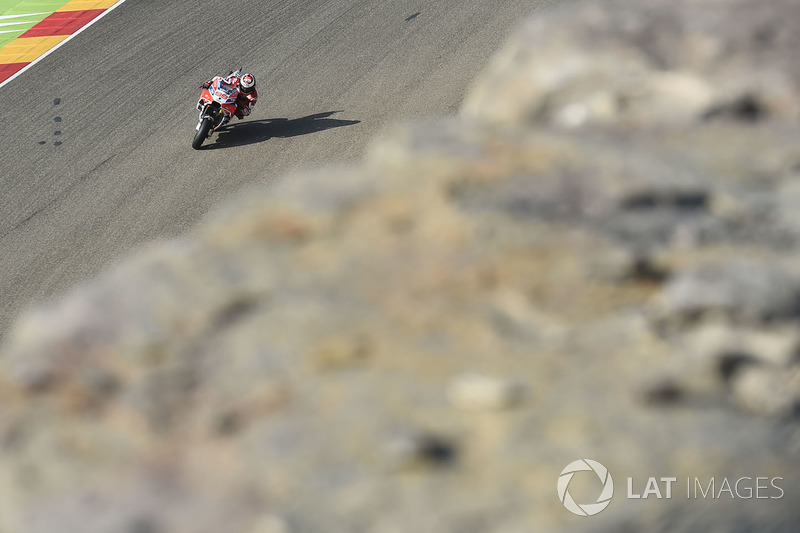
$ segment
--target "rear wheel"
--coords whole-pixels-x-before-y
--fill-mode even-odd
[[[202,145],[213,125],[213,120],[210,116],[203,119],[200,125],[200,127],[194,137],[192,144],[192,148],[196,150],[200,149]]]

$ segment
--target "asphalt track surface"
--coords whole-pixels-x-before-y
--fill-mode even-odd
[[[143,242],[178,235],[197,222],[210,207],[242,187],[269,182],[294,169],[357,159],[373,136],[389,124],[413,118],[455,113],[471,83],[523,18],[560,0],[236,0],[224,2],[191,0],[130,0],[0,90],[0,274],[0,341],[13,318],[28,305],[54,297],[135,250]],[[236,122],[201,151],[191,150],[199,83],[217,73],[224,74],[242,65],[258,78],[260,99],[251,117]]]

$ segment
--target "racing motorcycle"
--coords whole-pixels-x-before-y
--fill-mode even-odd
[[[213,80],[208,88],[203,89],[197,107],[200,113],[195,135],[191,147],[198,151],[205,140],[221,127],[225,125],[237,111],[237,99],[239,95],[238,80],[242,74],[241,68],[222,79]]]

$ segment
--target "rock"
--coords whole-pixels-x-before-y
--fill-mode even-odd
[[[476,373],[462,374],[454,379],[448,387],[447,393],[449,401],[457,408],[468,410],[501,410],[513,407],[523,399],[524,388],[521,384]]]
[[[775,320],[786,320],[796,318],[800,309],[800,288],[794,278],[777,266],[755,261],[740,260],[704,266],[678,273],[664,288],[658,298],[657,306],[664,319],[680,321],[690,321],[705,315],[721,315],[739,322],[743,321],[757,324]]]
[[[686,333],[683,341],[689,351],[697,357],[717,360],[726,354],[737,353],[745,353],[754,359],[767,364],[782,366],[788,366],[794,362],[797,356],[800,340],[797,330],[790,325],[782,327],[758,328],[710,322]]]
[[[764,366],[750,366],[737,373],[732,380],[731,387],[734,400],[745,409],[760,414],[788,416],[794,414],[800,399],[800,374],[796,368],[789,373],[777,369]]]
[[[727,2],[724,8],[709,8],[705,1],[683,0],[677,5],[655,0],[632,3],[622,0],[600,2],[584,2],[559,8],[531,20],[522,32],[516,35],[476,85],[464,104],[463,115],[502,124],[549,124],[569,128],[616,124],[629,128],[656,124],[665,127],[681,127],[706,121],[722,119],[748,123],[772,119],[796,119],[800,110],[797,94],[800,77],[792,58],[797,34],[794,19],[799,7],[790,0],[774,1],[754,7],[745,0]]]
[[[387,464],[393,470],[450,466],[457,460],[457,448],[451,439],[432,434],[409,434],[394,438],[386,443]]]

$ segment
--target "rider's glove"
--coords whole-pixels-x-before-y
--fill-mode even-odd
[[[210,82],[205,82],[198,88],[201,89],[208,89],[210,86]]]

